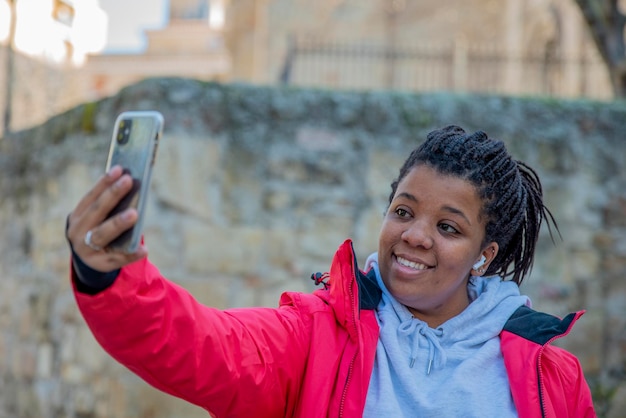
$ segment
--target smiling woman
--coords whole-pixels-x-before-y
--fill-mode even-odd
[[[484,243],[486,220],[482,213],[483,204],[474,185],[459,177],[442,175],[432,167],[421,165],[411,169],[400,183],[384,220],[380,236],[378,259],[380,272],[386,286],[396,299],[407,307],[412,314],[434,328],[463,311],[470,303],[467,291],[468,273],[482,254],[486,259],[482,267],[487,268],[497,254],[498,244],[494,242]],[[481,275],[476,269],[475,274]]]
[[[325,287],[313,293],[286,292],[277,308],[248,308],[223,311],[199,304],[190,293],[165,278],[147,258],[147,249],[143,245],[134,253],[120,253],[107,248],[114,239],[134,224],[137,212],[131,209],[107,219],[108,212],[130,191],[132,180],[115,166],[85,194],[67,220],[67,236],[72,252],[72,279],[79,308],[96,337],[106,351],[157,388],[201,406],[217,417],[295,417],[299,418],[409,416],[452,417],[590,418],[595,416],[591,395],[576,356],[549,343],[566,335],[583,312],[573,313],[562,319],[531,310],[529,297],[521,294],[519,286],[531,267],[541,223],[553,219],[544,205],[540,180],[532,169],[509,155],[503,143],[480,131],[470,134],[453,125],[429,133],[424,143],[411,152],[392,184],[389,205],[380,232],[379,247],[360,270],[350,239],[338,248],[328,273],[312,276]]]

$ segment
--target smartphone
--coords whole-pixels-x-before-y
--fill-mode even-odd
[[[141,238],[148,194],[159,141],[162,135],[163,127],[163,117],[158,111],[130,111],[122,113],[116,118],[105,171],[116,165],[120,165],[126,173],[131,175],[133,183],[131,190],[112,210],[106,217],[109,218],[129,207],[134,207],[138,214],[138,219],[133,227],[124,232],[110,243],[107,248],[112,250],[132,253],[138,249]]]

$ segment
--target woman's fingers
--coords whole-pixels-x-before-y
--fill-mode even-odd
[[[129,208],[106,220],[100,224],[86,231],[82,244],[83,244],[92,251],[99,251],[108,246],[108,244],[122,233],[130,228],[136,223],[137,217],[137,211],[133,208]]]
[[[74,211],[70,214],[69,221],[68,238],[71,242],[75,247],[83,238],[87,232],[100,224],[111,210],[130,189],[132,185],[132,180],[129,175],[119,176],[121,172],[113,173],[112,178],[101,178],[96,184],[81,200]],[[125,225],[118,220],[117,225]]]
[[[131,189],[132,185],[132,179],[130,175],[124,175],[121,167],[116,166],[98,180],[91,190],[85,194],[69,217],[67,236],[76,254],[87,264],[96,269],[101,269],[107,266],[117,268],[143,256],[141,252],[130,254],[114,252],[106,248],[113,240],[136,223],[137,219],[136,209],[128,208],[107,219],[110,212]]]
[[[74,232],[75,237],[72,243],[75,252],[85,264],[96,270],[104,272],[115,270],[144,257],[148,254],[145,246],[141,245],[137,251],[133,253],[126,253],[107,248],[108,244],[122,232],[133,226],[137,219],[137,213],[135,209],[130,208],[106,220],[99,225],[87,230],[80,239],[80,232]]]
[[[132,187],[132,179],[130,175],[122,175],[110,185],[101,192],[91,204],[83,213],[84,222],[90,225],[96,225],[103,221],[111,211],[130,190]]]
[[[90,248],[95,251],[100,251],[104,248],[100,246],[93,242],[92,234],[93,230],[88,230],[83,240],[86,245]]]
[[[122,174],[122,168],[119,166],[114,166],[98,180],[92,189],[88,191],[82,199],[81,199],[72,213],[75,216],[81,216],[98,198],[103,192],[105,190],[113,184]]]
[[[108,244],[122,233],[132,227],[137,221],[137,211],[133,208],[129,208],[107,219],[106,218],[111,211],[130,190],[132,186],[132,179],[130,175],[125,175],[121,167],[117,166],[112,168],[96,182],[90,191],[86,193],[69,216],[68,221],[67,237],[71,244],[74,251],[83,262],[92,268],[102,272],[112,271],[147,256],[147,249],[143,245],[136,251],[130,254],[107,249]]]

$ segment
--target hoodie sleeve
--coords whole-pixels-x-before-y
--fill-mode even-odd
[[[94,295],[111,286],[119,274],[120,269],[109,272],[102,272],[95,270],[84,263],[76,253],[72,250],[72,276],[76,290],[79,292]]]
[[[76,299],[80,310],[96,339],[109,354],[154,387],[206,409],[215,417],[238,416],[272,417],[283,416],[295,407],[308,349],[310,334],[306,315],[300,315],[297,307],[235,309],[223,311],[201,305],[186,290],[162,277],[159,271],[145,258],[123,268],[109,286],[93,294],[78,291],[79,281],[73,280]]]

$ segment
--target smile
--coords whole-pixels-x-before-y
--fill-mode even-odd
[[[411,261],[398,256],[396,256],[396,259],[398,263],[404,266],[417,270],[425,270],[429,268],[427,265],[419,263],[413,262]]]

